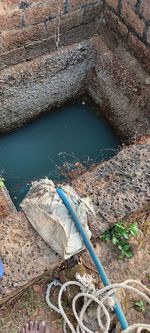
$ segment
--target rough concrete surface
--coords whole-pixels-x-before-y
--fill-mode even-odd
[[[83,94],[83,86],[85,89],[85,77],[88,70],[90,69],[92,60],[92,51],[89,42],[82,42],[84,43],[76,44],[49,55],[42,56],[31,62],[17,65],[11,68],[6,69],[1,72],[1,95],[0,118],[0,132],[5,132],[16,127],[21,127],[23,124],[45,112],[76,98]]]
[[[73,181],[72,185],[81,196],[89,196],[95,208],[97,219],[93,221],[90,221],[90,227],[94,234],[99,234],[100,231],[104,230],[118,219],[122,218],[130,213],[135,211],[150,201],[150,138],[146,138],[143,143],[135,144],[125,147],[118,152],[118,154],[109,160],[99,164],[96,168],[91,171],[87,172]]]
[[[6,132],[14,129],[39,116],[43,113],[50,111],[59,106],[84,94],[90,95],[98,107],[98,111],[102,112],[122,138],[127,141],[150,133],[150,101],[149,76],[140,65],[136,59],[118,42],[115,44],[109,35],[107,39],[96,36],[87,41],[62,48],[58,51],[41,56],[33,60],[4,69],[1,73],[1,88],[0,125],[0,133]]]
[[[120,43],[112,41],[112,43],[99,37],[92,39],[96,60],[95,67],[91,75],[91,83],[88,87],[88,92],[89,94],[115,129],[124,140],[130,141],[130,139],[139,137],[150,133],[150,93],[149,76],[143,69],[138,62],[135,57],[130,54]]]
[[[54,252],[50,249],[42,239],[35,231],[27,220],[22,212],[13,212],[13,211],[7,215],[7,217],[0,219],[0,253],[3,260],[4,268],[5,273],[3,279],[0,284],[0,305],[8,299],[15,296],[20,291],[28,285],[34,282],[38,278],[46,271],[52,271],[61,261],[60,257]]]

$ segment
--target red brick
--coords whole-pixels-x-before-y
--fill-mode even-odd
[[[47,36],[49,37],[53,36],[56,32],[58,25],[58,21],[59,20],[55,19],[51,21],[48,21],[46,24],[46,28]]]
[[[64,15],[60,21],[60,32],[63,34],[67,33],[71,29],[80,25],[81,23],[82,25],[83,15],[83,11],[81,12],[78,10],[76,10],[68,14]]]
[[[128,34],[128,28],[126,26],[115,13],[113,13],[110,9],[106,8],[104,12],[105,18],[106,23],[109,29],[110,29],[111,26],[111,33],[112,31],[116,34],[122,35],[120,36],[126,38]]]
[[[96,6],[88,7],[84,8],[80,10],[75,10],[63,16],[60,21],[60,32],[63,34],[68,32],[69,30],[81,25],[82,27],[82,24],[86,24],[92,21],[95,21],[95,19],[100,10],[99,5],[94,5]]]
[[[108,5],[114,9],[117,10],[118,8],[118,0],[106,0],[107,5]]]
[[[127,42],[130,50],[134,53],[141,63],[141,64],[145,69],[146,71],[150,73],[150,55],[149,51],[146,47],[136,36],[131,33],[130,32],[128,36],[128,40]]]
[[[120,36],[126,37],[128,34],[128,30],[125,24],[124,24],[120,21],[118,19],[118,25],[117,23],[118,32],[122,35]]]
[[[30,7],[28,7],[25,11],[25,24],[28,25],[32,25],[37,24],[43,22],[49,18],[53,18],[63,14],[64,10],[63,2],[61,0],[61,5],[59,6],[57,2],[55,3],[51,2],[47,5],[43,3],[44,4],[34,4]]]
[[[142,0],[140,8],[140,13],[143,15],[146,20],[150,20],[150,0]]]
[[[97,22],[95,21],[96,22],[91,22],[87,24],[78,26],[73,29],[69,30],[66,34],[62,34],[60,37],[60,46],[70,45],[71,44],[81,42],[82,40],[86,40],[90,38],[97,30]]]
[[[30,60],[37,57],[50,52],[56,49],[56,47],[55,36],[53,36],[47,39],[32,43],[25,47],[26,55],[26,59],[29,60]]]
[[[43,39],[47,37],[47,33],[45,28],[45,24],[42,23],[35,26],[30,27],[19,30],[8,31],[2,32],[1,36],[2,40],[1,42],[1,46],[4,52],[6,52],[12,49],[26,45],[32,41],[40,40],[38,39]]]
[[[19,28],[21,23],[21,11],[18,10],[13,12],[12,13],[11,15],[7,15],[5,11],[5,14],[4,15],[0,15],[0,31],[6,30],[15,29]]]
[[[18,49],[18,48],[2,54],[1,56],[0,54],[0,69],[2,69],[6,67],[8,67],[12,65],[14,65],[20,62],[22,62],[26,60],[26,55],[24,47]]]
[[[95,4],[95,1],[93,0],[70,0],[69,3],[69,9],[72,10],[78,9],[82,7],[84,5],[85,5],[93,4],[94,1]]]
[[[136,1],[123,0],[122,5],[122,16],[128,26],[130,26],[137,32],[142,36],[143,35],[144,27],[144,22],[140,19],[139,18],[134,11],[132,6],[135,2]]]

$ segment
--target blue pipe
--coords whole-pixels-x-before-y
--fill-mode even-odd
[[[1,258],[0,259],[0,280],[2,278],[4,273],[3,264]]]
[[[63,190],[60,188],[55,189],[62,200],[64,204],[68,210],[74,222],[76,227],[82,238],[85,245],[89,252],[97,270],[99,274],[104,285],[104,286],[108,286],[110,284],[106,274],[102,265],[98,258],[93,246],[89,238],[77,215],[67,197]],[[114,310],[119,321],[121,326],[122,330],[126,329],[128,326],[125,316],[118,301],[117,300],[114,306]]]

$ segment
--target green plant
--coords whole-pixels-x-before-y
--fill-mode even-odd
[[[134,306],[137,311],[140,312],[145,312],[145,303],[141,300],[134,302]]]
[[[3,188],[4,186],[4,178],[2,177],[0,177],[0,188]]]
[[[100,236],[101,240],[105,241],[105,242],[109,240],[111,241],[113,245],[117,246],[120,252],[119,259],[123,259],[125,257],[132,257],[133,255],[133,253],[128,241],[131,236],[134,237],[137,235],[137,230],[138,232],[137,226],[137,222],[133,222],[133,223],[127,226],[125,226],[125,222],[122,220],[120,221],[119,221],[110,228],[107,230]]]

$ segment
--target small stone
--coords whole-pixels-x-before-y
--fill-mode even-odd
[[[146,85],[150,85],[150,77],[148,77],[145,79],[145,83]]]

